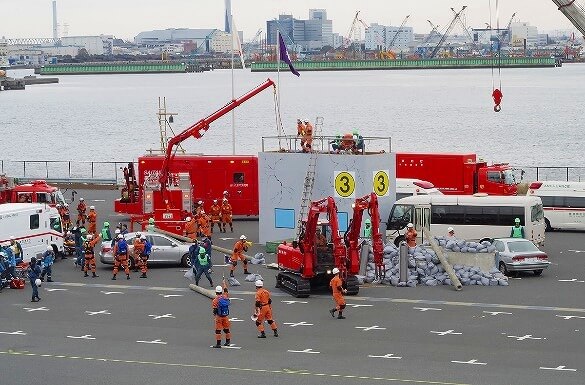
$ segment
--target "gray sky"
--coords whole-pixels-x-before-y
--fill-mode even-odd
[[[418,34],[430,31],[427,19],[444,28],[449,22],[452,16],[450,8],[460,9],[461,5],[468,5],[467,16],[467,26],[482,27],[490,20],[489,3],[494,7],[496,0],[349,0],[232,0],[232,10],[238,30],[243,30],[245,39],[250,39],[259,28],[266,29],[266,20],[274,18],[283,13],[291,13],[297,18],[307,19],[309,8],[323,8],[327,10],[329,19],[333,19],[333,30],[345,36],[348,32],[356,10],[360,10],[362,21],[372,23],[399,25],[406,14],[412,14],[407,26],[412,26]],[[79,35],[112,34],[120,38],[131,39],[141,31],[170,28],[223,28],[224,0],[57,0],[58,23],[67,23],[70,36]],[[12,38],[23,37],[52,37],[52,0],[0,0],[0,8],[5,15],[0,21],[0,35]],[[538,27],[539,31],[574,30],[573,26],[557,9],[552,0],[500,0],[500,25],[506,25],[513,12],[517,12],[517,19],[528,22]],[[495,8],[492,14],[492,24],[496,24]]]

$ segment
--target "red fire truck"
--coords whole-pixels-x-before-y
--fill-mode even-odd
[[[34,180],[29,183],[21,184],[16,184],[13,178],[2,175],[0,178],[0,203],[45,203],[54,207],[57,204],[64,204],[65,200],[59,188],[47,184],[45,180]]]
[[[477,193],[486,193],[490,195],[517,195],[518,185],[513,173],[513,169],[507,164],[498,164],[488,165],[485,161],[477,160],[477,155],[472,153],[466,154],[446,154],[396,153],[396,178],[416,178],[432,182],[436,188],[445,194],[466,195]]]
[[[169,140],[165,154],[159,155],[146,155],[138,159],[137,176],[132,162],[124,170],[126,185],[122,191],[122,198],[115,201],[115,212],[133,215],[133,220],[141,222],[152,216],[155,220],[157,227],[176,233],[182,234],[185,216],[193,210],[196,203],[201,200],[206,212],[214,199],[222,200],[225,191],[235,215],[258,215],[259,208],[258,185],[258,158],[254,156],[175,155],[175,147],[190,137],[201,138],[210,127],[211,123],[269,87],[274,87],[274,82],[268,78],[264,83],[237,99],[233,100],[212,114],[201,120]]]

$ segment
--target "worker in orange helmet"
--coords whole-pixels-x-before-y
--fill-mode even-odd
[[[211,226],[211,232],[212,234],[216,223],[221,233],[221,207],[219,204],[217,199],[214,199],[212,204],[210,208]]]
[[[417,246],[416,245],[417,232],[415,229],[413,224],[408,222],[407,227],[407,231],[405,235],[405,238],[408,246],[412,248]]]
[[[222,232],[226,233],[226,224],[229,224],[231,232],[233,233],[232,212],[233,212],[231,204],[228,202],[227,198],[223,198],[222,203],[221,210],[222,224],[223,230]]]
[[[259,332],[258,338],[266,338],[264,327],[264,320],[268,323],[275,337],[279,337],[278,332],[277,325],[273,318],[272,312],[270,292],[267,289],[263,288],[263,280],[256,280],[255,283],[256,290],[255,299],[255,312],[252,319],[256,318],[255,323]]]
[[[89,227],[88,232],[95,235],[97,231],[97,213],[95,209],[95,206],[90,206],[90,210],[88,214],[87,213],[87,218],[89,225]]]
[[[85,256],[85,260],[83,269],[84,273],[84,277],[88,277],[88,270],[91,269],[92,273],[92,278],[100,277],[96,273],[95,252],[94,250],[95,246],[101,239],[100,235],[94,238],[93,234],[89,233],[86,237],[86,239],[83,245],[84,249]]]
[[[343,294],[347,294],[347,290],[343,288],[343,282],[340,276],[340,271],[337,267],[332,270],[332,272],[334,275],[330,282],[330,288],[331,286],[334,302],[335,300],[336,307],[329,310],[332,317],[335,317],[335,311],[339,312],[338,313],[337,319],[345,319],[343,312],[346,306],[346,303]]]
[[[188,216],[185,220],[184,230],[185,236],[193,240],[197,237],[197,226],[195,218],[189,217]]]
[[[85,225],[86,217],[86,213],[87,207],[83,197],[79,199],[79,203],[77,206],[78,215],[77,218],[77,226]]]
[[[310,152],[312,148],[313,134],[313,126],[311,125],[309,121],[305,121],[305,131],[303,136],[302,147],[303,152]]]
[[[216,296],[212,301],[212,309],[215,320],[215,331],[216,345],[212,346],[215,348],[221,348],[221,336],[222,330],[225,334],[226,341],[224,346],[230,346],[231,342],[230,324],[229,315],[229,305],[230,305],[228,289],[224,278],[222,286],[216,286],[215,291]]]
[[[237,265],[238,260],[241,260],[243,262],[244,274],[250,274],[247,269],[248,262],[246,258],[243,253],[248,251],[247,239],[245,235],[241,235],[239,240],[235,243],[232,254],[230,260],[231,260],[230,273],[230,277],[234,277],[234,271]]]
[[[124,270],[129,281],[130,278],[130,274],[128,262],[128,246],[122,234],[118,234],[118,238],[116,242],[112,251],[114,256],[114,262],[113,275],[112,280],[116,280],[116,278],[120,265]]]
[[[356,144],[352,133],[347,133],[343,135],[341,142],[340,151],[345,152],[355,152]]]
[[[492,96],[495,105],[494,106],[494,110],[495,112],[499,112],[501,110],[501,106],[500,106],[503,96],[503,95],[500,89],[496,88],[493,91]]]
[[[145,245],[143,241],[141,239],[141,233],[137,232],[133,241],[132,261],[131,266],[133,266],[133,271],[138,273],[138,269],[140,265],[141,259],[140,259],[142,254],[144,253],[144,249]]]
[[[211,227],[210,218],[203,209],[202,211],[201,209],[200,215],[198,221],[200,235],[206,237],[211,237]]]

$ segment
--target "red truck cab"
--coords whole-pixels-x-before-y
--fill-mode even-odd
[[[0,187],[0,203],[44,203],[54,207],[57,204],[64,204],[65,200],[59,188],[47,184],[45,180],[34,180],[29,183],[21,184],[8,183],[8,178],[5,178],[7,182],[2,184],[3,187]]]

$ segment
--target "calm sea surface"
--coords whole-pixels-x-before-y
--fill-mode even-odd
[[[316,115],[324,118],[323,135],[333,135],[357,129],[365,136],[391,136],[394,151],[451,152],[475,152],[488,161],[508,162],[524,166],[585,166],[584,153],[585,65],[566,65],[561,68],[543,69],[508,69],[502,71],[503,109],[499,114],[492,112],[492,79],[490,70],[373,71],[303,73],[299,79],[287,72],[280,75],[281,115],[287,134],[294,134],[296,118],[315,120]],[[149,148],[159,148],[157,98],[165,95],[169,111],[178,113],[172,128],[178,133],[231,100],[231,75],[229,70],[195,74],[60,76],[60,84],[28,86],[25,91],[0,92],[0,130],[2,139],[1,160],[46,160],[125,161],[134,160]],[[254,154],[261,150],[261,137],[277,135],[273,91],[266,90],[236,110],[236,152],[242,154]],[[231,116],[227,115],[215,122],[201,140],[189,139],[183,144],[189,152],[216,154],[232,154]],[[270,77],[276,79],[276,73],[255,73],[235,71],[235,95],[239,96]],[[23,76],[32,71],[12,71],[8,75]]]

